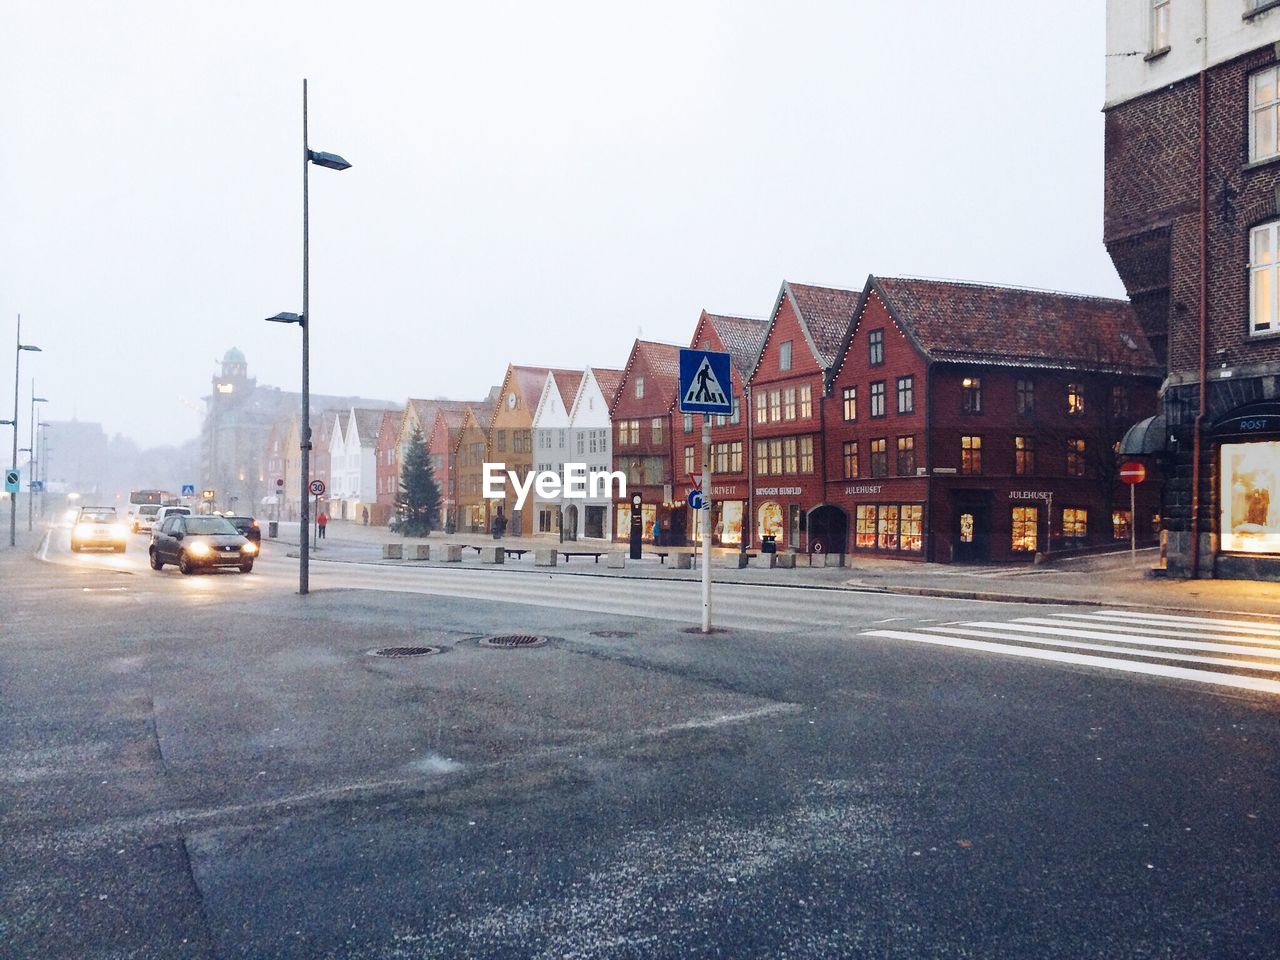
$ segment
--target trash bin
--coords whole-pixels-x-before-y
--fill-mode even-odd
[[[776,543],[776,536],[772,535],[766,535],[762,537],[762,543],[761,552],[772,554],[777,552]]]
[[[268,538],[278,538],[278,521],[272,520],[268,522]]]

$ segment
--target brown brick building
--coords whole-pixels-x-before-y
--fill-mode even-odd
[[[653,523],[659,522],[662,543],[683,543],[686,536],[685,515],[674,501],[675,476],[672,461],[672,440],[679,379],[679,347],[672,344],[636,340],[630,353],[610,411],[613,433],[612,457],[614,470],[624,472],[627,483],[627,498],[615,503],[615,538],[622,541],[629,539],[633,496],[640,495],[643,536],[647,542],[653,541]]]
[[[1141,51],[1142,56],[1108,56],[1105,170],[1105,243],[1151,342],[1167,368],[1160,419],[1150,424],[1151,452],[1169,465],[1165,507],[1170,572],[1179,575],[1280,579],[1280,113],[1280,68],[1275,49],[1280,37],[1280,10],[1273,4],[1153,4],[1147,0],[1109,0],[1107,51]]]

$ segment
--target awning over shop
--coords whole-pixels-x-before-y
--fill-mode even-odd
[[[1119,454],[1127,456],[1147,456],[1165,453],[1168,448],[1168,438],[1165,415],[1159,414],[1140,421],[1129,428],[1120,443]]]

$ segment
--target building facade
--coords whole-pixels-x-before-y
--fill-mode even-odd
[[[858,291],[784,282],[774,306],[749,383],[752,411],[752,515],[749,519],[753,545],[760,545],[767,536],[778,546],[809,553],[808,514],[825,501],[824,387],[850,325],[858,299]]]
[[[485,533],[489,531],[490,505],[483,495],[483,465],[489,458],[489,428],[493,415],[493,403],[478,403],[469,405],[457,431],[450,461],[451,478],[456,490],[456,530],[465,533]]]
[[[1280,579],[1280,100],[1280,7],[1268,0],[1196,3],[1185,0],[1109,0],[1107,7],[1107,62],[1104,240],[1159,359],[1167,366],[1154,454],[1168,464],[1165,512],[1169,572],[1174,575]]]
[[[623,370],[589,366],[584,372],[569,411],[569,460],[587,465],[588,472],[606,473],[612,471],[613,459],[612,432],[609,411],[622,380]],[[566,510],[566,539],[609,540],[613,535],[613,489],[602,487],[588,488],[586,499],[570,503]]]
[[[765,319],[713,314],[703,310],[689,347],[729,353],[732,383],[730,389],[734,399],[734,411],[730,416],[712,416],[712,487],[711,492],[713,545],[718,546],[746,546],[750,538],[753,465],[751,454],[753,434],[751,395],[746,387],[759,356],[769,324]],[[694,539],[700,539],[699,516],[687,507],[687,498],[695,485],[701,483],[702,467],[701,416],[677,413],[672,452],[677,472],[675,510],[685,513],[684,527]]]
[[[825,393],[826,495],[808,517],[808,549],[942,562],[1031,560],[1038,554],[1127,544],[1133,523],[1140,541],[1152,543],[1160,523],[1159,486],[1150,483],[1137,491],[1137,518],[1131,513],[1127,487],[1120,483],[1115,447],[1133,420],[1154,414],[1161,371],[1134,313],[1125,301],[975,284],[874,277],[868,279]]]
[[[573,398],[582,379],[582,373],[548,372],[534,410],[531,425],[534,454],[533,469],[539,473],[554,473],[560,477],[563,489],[566,461],[572,462],[569,432],[570,414]],[[546,537],[564,534],[563,539],[576,539],[577,510],[560,496],[545,497],[535,488],[530,492],[531,526],[529,533]],[[574,521],[566,530],[566,520]]]
[[[679,379],[679,346],[672,344],[636,340],[629,355],[610,412],[613,435],[613,470],[623,473],[626,478],[626,497],[614,500],[615,540],[629,541],[634,497],[639,496],[642,535],[646,542],[654,542],[654,523],[658,523],[658,539],[664,544],[684,544],[687,534],[685,513],[673,502],[675,494],[672,455],[673,411],[676,405]]]

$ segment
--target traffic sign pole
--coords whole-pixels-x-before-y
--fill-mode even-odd
[[[1137,523],[1136,508],[1136,484],[1130,484],[1130,507],[1131,549],[1131,565],[1136,566],[1137,562],[1136,555],[1136,527]]]
[[[711,517],[711,464],[710,460],[711,442],[711,416],[703,413],[702,420],[702,527],[702,547],[703,557],[702,580],[702,633],[707,634],[711,632],[711,558],[712,540]]]

